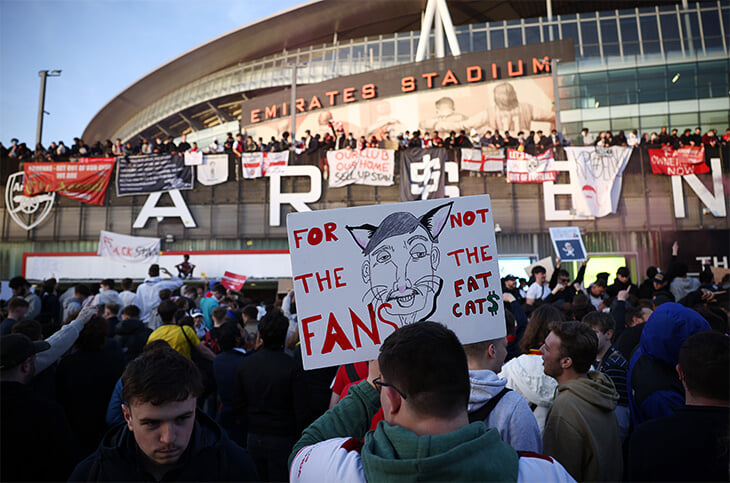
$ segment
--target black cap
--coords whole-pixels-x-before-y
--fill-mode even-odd
[[[25,361],[29,357],[37,353],[50,349],[50,344],[45,341],[33,341],[24,334],[10,334],[0,337],[0,370],[4,370],[13,368]]]
[[[664,274],[660,273],[658,273],[654,276],[653,281],[662,284],[660,283],[664,283],[665,279],[665,278]]]
[[[599,279],[608,280],[609,274],[608,272],[601,272],[596,275],[596,279]]]
[[[511,281],[516,280],[516,278],[515,276],[510,274],[510,275],[505,276],[504,279],[506,281],[510,280]]]
[[[656,294],[655,294],[653,298],[652,299],[652,304],[656,307],[664,303],[672,302],[674,301],[671,296],[665,293],[660,292]]]

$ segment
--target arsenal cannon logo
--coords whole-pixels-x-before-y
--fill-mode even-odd
[[[39,225],[49,214],[53,206],[55,198],[55,193],[46,193],[34,196],[26,196],[23,192],[23,172],[17,172],[9,176],[7,183],[5,194],[5,201],[10,215],[15,222],[25,230],[28,231]]]

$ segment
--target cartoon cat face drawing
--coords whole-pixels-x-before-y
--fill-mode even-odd
[[[440,252],[437,246],[439,236],[446,224],[454,202],[450,202],[433,209],[419,218],[408,212],[398,212],[390,214],[377,226],[368,224],[352,227],[346,227],[357,244],[362,250],[365,258],[361,269],[362,281],[370,286],[362,299],[372,303],[378,310],[381,306],[385,313],[392,316],[401,326],[426,319],[435,312],[437,299],[444,281],[435,273],[440,261]]]

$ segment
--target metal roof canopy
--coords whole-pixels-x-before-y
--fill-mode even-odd
[[[332,42],[334,35],[341,40],[420,30],[422,16],[427,0],[369,0],[365,1],[327,0],[314,0],[261,19],[215,38],[178,56],[137,80],[102,107],[85,129],[83,138],[91,142],[108,138],[142,109],[156,100],[200,78],[234,65],[288,50]],[[547,0],[508,1],[504,0],[448,0],[447,4],[454,25],[458,25],[547,16]],[[620,9],[649,6],[647,2],[618,0],[609,3],[598,0],[571,1],[565,0],[552,0],[552,14],[558,15],[605,10],[609,7]],[[682,0],[653,0],[650,5],[677,4]]]

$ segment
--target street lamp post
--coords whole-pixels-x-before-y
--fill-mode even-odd
[[[43,117],[45,113],[44,108],[45,100],[46,80],[48,76],[56,77],[61,75],[61,70],[53,70],[51,71],[43,70],[38,72],[41,79],[39,103],[39,107],[37,124],[36,145],[41,142],[43,125]]]
[[[297,76],[297,71],[299,67],[305,67],[306,62],[297,63],[297,62],[290,61],[286,64],[292,69],[291,84],[291,98],[290,105],[291,123],[290,128],[291,150],[294,151],[296,144],[296,98]]]

